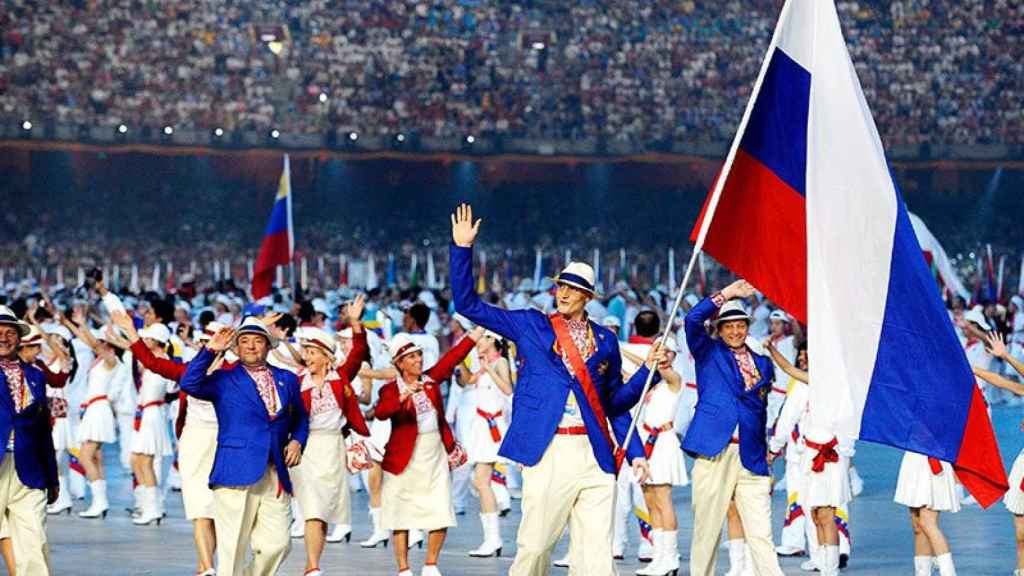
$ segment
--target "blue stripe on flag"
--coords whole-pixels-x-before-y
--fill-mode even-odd
[[[900,193],[897,188],[897,215],[886,304],[876,361],[863,412],[860,439],[878,442],[934,456],[944,461],[955,462],[960,449],[974,388],[972,373],[941,299],[937,286],[924,260]]]
[[[801,195],[805,196],[807,146],[807,133],[811,74],[778,48],[775,48],[742,139],[740,145],[743,150],[756,158]]]

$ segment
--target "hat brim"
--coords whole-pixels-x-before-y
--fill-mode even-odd
[[[733,315],[722,318],[716,318],[714,324],[716,327],[725,322],[734,321],[742,321],[746,322],[748,326],[752,323],[751,317],[747,315]]]
[[[397,363],[400,359],[413,353],[418,352],[422,353],[422,349],[418,346],[414,346],[404,351],[399,355],[392,358],[392,362],[393,364]]]
[[[9,325],[15,327],[19,334],[19,338],[23,338],[27,336],[32,331],[29,325],[23,322],[15,320],[5,320],[0,320],[0,325]]]
[[[263,336],[267,339],[270,348],[276,348],[278,344],[277,339],[275,338],[267,331],[251,328],[240,328],[236,333],[232,341],[232,346],[236,346],[240,337],[246,334],[251,334]]]

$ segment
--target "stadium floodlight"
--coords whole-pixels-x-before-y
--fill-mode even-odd
[[[532,46],[533,50],[540,51],[544,50],[546,47],[544,43],[544,42],[537,41],[532,44]]]
[[[321,92],[319,96],[319,100],[321,103],[325,103],[328,101],[328,97],[326,93],[325,92]]]
[[[172,135],[174,131],[173,127],[169,126],[165,126],[163,130],[164,134],[168,136]]]
[[[128,130],[127,126],[124,124],[120,124],[118,127],[118,133],[122,134],[126,134]]]
[[[224,130],[219,127],[214,130],[214,134],[216,137],[220,137],[224,135]]]
[[[350,132],[348,137],[350,138],[348,139],[354,142],[358,140],[358,134],[355,132]]]
[[[31,121],[27,120],[25,120],[22,125],[22,127],[25,131],[29,131],[31,130],[33,126]]]
[[[398,133],[395,137],[398,142],[403,142],[406,140],[406,136],[402,133]]]
[[[475,142],[475,138],[473,135],[470,135],[466,136],[466,141],[468,144],[472,144]]]
[[[273,129],[270,134],[270,136],[274,139],[276,139],[280,137],[280,133],[278,129]]]

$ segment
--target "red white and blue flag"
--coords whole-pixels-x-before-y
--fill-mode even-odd
[[[986,408],[915,234],[902,198],[887,165],[883,147],[846,46],[834,1],[787,0],[730,152],[693,233],[696,244],[809,326],[810,376],[810,425],[834,434],[885,444],[953,463],[963,484],[984,507],[996,501],[1007,488],[1006,476]]]
[[[253,299],[258,299],[270,294],[276,273],[277,266],[287,266],[291,262],[294,251],[294,240],[292,216],[292,198],[290,180],[290,168],[289,157],[285,154],[283,170],[280,178],[278,190],[270,217],[254,268],[251,290]]]

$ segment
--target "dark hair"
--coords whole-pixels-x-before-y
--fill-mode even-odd
[[[208,324],[216,319],[215,313],[211,310],[205,310],[199,314],[198,323],[203,332]]]
[[[152,307],[155,314],[162,323],[166,324],[170,322],[174,319],[174,306],[166,300],[160,299],[153,299],[148,301]]]
[[[408,309],[408,313],[419,329],[424,329],[429,320],[431,311],[424,303],[417,302]]]
[[[660,319],[656,312],[652,310],[644,310],[637,314],[634,320],[634,327],[637,335],[643,337],[648,338],[656,336],[660,331]]]
[[[302,322],[307,322],[311,321],[315,312],[311,301],[301,301],[299,309],[299,320]]]
[[[275,325],[285,331],[286,335],[290,337],[293,335],[298,325],[296,320],[291,314],[283,314],[275,323]]]

